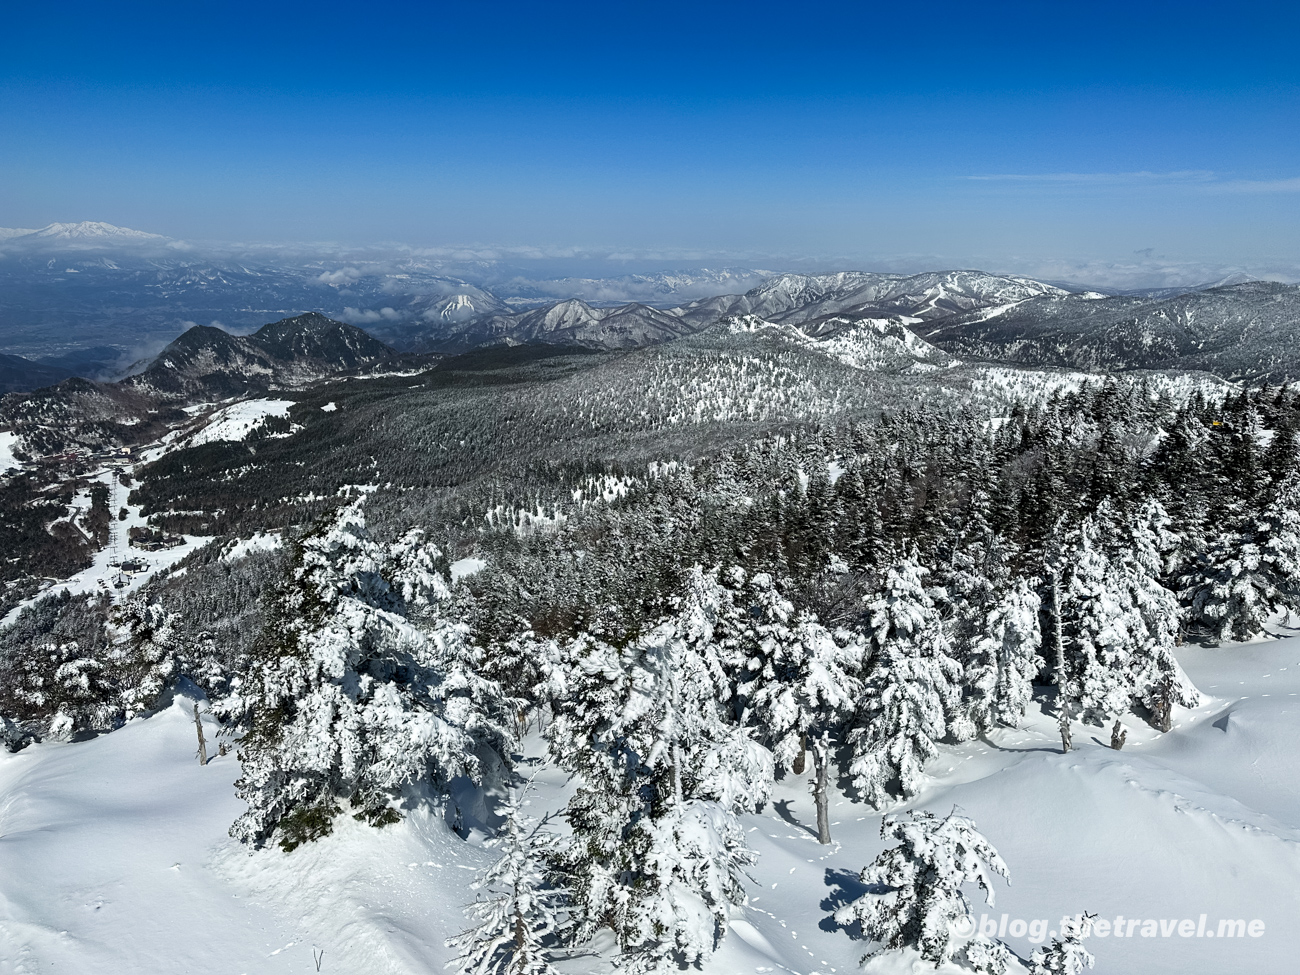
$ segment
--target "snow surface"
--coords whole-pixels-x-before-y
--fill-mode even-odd
[[[486,567],[486,560],[474,557],[466,557],[450,564],[450,574],[453,583],[462,578],[474,575]]]
[[[189,447],[220,441],[240,441],[261,426],[268,417],[285,417],[295,401],[258,399],[239,402],[214,412],[206,425],[186,441]]]
[[[220,555],[223,562],[230,563],[240,560],[255,552],[264,551],[272,551],[281,547],[282,541],[280,534],[258,532],[248,538],[238,540]]]
[[[22,466],[20,461],[14,456],[14,449],[17,445],[18,437],[16,433],[11,431],[0,432],[0,473]]]
[[[466,926],[461,913],[472,877],[493,856],[476,841],[461,841],[437,812],[414,810],[398,825],[377,831],[340,816],[333,836],[287,855],[275,849],[249,853],[227,837],[226,828],[242,810],[231,787],[239,772],[232,754],[199,768],[190,700],[178,699],[172,707],[103,737],[79,744],[46,743],[0,757],[0,973],[315,972],[311,949],[326,950],[320,971],[360,974],[438,972],[450,956],[443,940]],[[1119,753],[1102,744],[1102,730],[1076,725],[1074,751],[1061,755],[1053,719],[1034,708],[1026,727],[940,751],[928,788],[910,806],[971,816],[1010,866],[1012,885],[996,884],[996,908],[975,901],[975,917],[1046,920],[1055,931],[1062,916],[1089,909],[1106,919],[1207,920],[1210,933],[1221,919],[1262,920],[1262,938],[1169,937],[1089,938],[1099,972],[1282,975],[1293,972],[1300,947],[1300,753],[1293,747],[1300,720],[1300,638],[1218,649],[1184,649],[1179,660],[1211,699],[1195,712],[1180,711],[1174,731],[1163,737],[1129,716],[1129,744]],[[802,778],[780,784],[766,813],[741,817],[758,858],[748,895],[719,951],[704,967],[705,974],[855,972],[865,947],[826,919],[835,906],[860,893],[856,873],[880,851],[879,814],[836,793],[831,800],[833,846],[816,844],[808,786]],[[530,814],[563,804],[563,775],[548,768]],[[588,954],[562,963],[568,973],[608,971],[607,959]],[[889,956],[871,965],[872,972],[911,973],[912,957]],[[1035,945],[1007,935],[1011,948],[1025,958]],[[211,752],[216,728],[206,725]]]

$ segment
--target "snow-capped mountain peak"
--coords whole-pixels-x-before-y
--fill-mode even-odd
[[[72,223],[52,223],[39,230],[24,232],[16,236],[39,240],[115,241],[132,241],[165,240],[165,236],[121,227],[98,221],[83,221]]]

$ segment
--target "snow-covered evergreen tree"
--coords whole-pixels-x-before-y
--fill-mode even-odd
[[[1040,947],[1033,952],[1029,969],[1030,975],[1080,975],[1086,969],[1092,968],[1094,964],[1094,956],[1083,946],[1082,937],[1086,932],[1069,931],[1052,940],[1051,944]]]
[[[1293,472],[1275,487],[1267,504],[1242,534],[1222,533],[1201,552],[1182,580],[1182,599],[1188,606],[1192,622],[1204,628],[1218,640],[1248,640],[1262,633],[1270,617],[1282,610],[1300,610],[1300,474]]]
[[[967,705],[972,721],[982,733],[998,725],[1018,727],[1032,698],[1032,683],[1042,664],[1038,655],[1041,639],[1039,614],[1041,599],[1028,580],[1017,577],[1004,593],[986,608],[981,607],[972,629],[966,669]]]
[[[1062,636],[1069,693],[1083,720],[1100,725],[1140,702],[1155,710],[1177,703],[1196,707],[1200,696],[1172,656],[1179,626],[1177,598],[1150,573],[1161,557],[1150,538],[1163,513],[1153,507],[1140,515],[1138,521],[1126,527],[1120,524],[1109,504],[1102,504],[1069,535],[1058,557],[1062,578],[1059,592]]]
[[[568,922],[565,916],[566,893],[551,884],[551,862],[562,844],[560,838],[548,829],[547,820],[535,821],[524,814],[523,807],[527,789],[512,795],[503,809],[506,821],[498,847],[502,856],[480,874],[473,886],[481,895],[467,910],[477,924],[446,943],[460,951],[454,963],[462,975],[557,975],[550,963],[550,949]]]
[[[744,660],[739,676],[739,690],[745,701],[744,721],[758,729],[779,767],[790,769],[802,754],[807,740],[832,724],[854,704],[856,683],[850,672],[860,648],[846,649],[837,642],[834,635],[809,612],[796,612],[791,603],[777,592],[769,576],[760,573],[751,580],[750,587],[756,598],[750,617],[754,620],[741,641]]]
[[[385,554],[368,536],[358,504],[300,542],[291,578],[278,596],[265,636],[255,649],[249,672],[236,681],[219,708],[244,734],[239,746],[243,772],[236,789],[250,807],[232,828],[232,836],[260,846],[277,830],[285,850],[328,833],[343,801],[350,805],[357,818],[379,825],[399,819],[390,802],[419,782],[440,786],[457,776],[480,777],[485,748],[506,756],[512,743],[511,707],[495,686],[475,674],[464,626],[444,619],[418,629],[401,615],[402,601],[384,578]]]
[[[973,726],[963,710],[960,665],[951,657],[952,647],[934,605],[920,583],[925,569],[908,559],[888,571],[882,590],[868,603],[870,662],[848,740],[853,754],[849,770],[855,785],[873,805],[880,806],[891,797],[916,795],[925,763],[937,753],[936,743],[949,736],[962,739],[974,736]]]
[[[754,808],[769,796],[772,773],[771,755],[729,719],[727,674],[712,632],[720,597],[710,574],[693,572],[677,613],[621,649],[585,634],[566,647],[563,674],[554,689],[554,718],[546,733],[554,760],[579,775],[580,785],[566,811],[574,835],[563,862],[573,893],[577,938],[588,937],[601,927],[612,928],[622,951],[621,965],[648,972],[669,959],[691,965],[710,955],[727,929],[730,906],[742,900],[743,866],[752,860],[734,812]]]
[[[123,636],[114,655],[120,668],[121,700],[127,718],[146,710],[153,704],[179,673],[181,657],[175,626],[179,614],[167,612],[157,601],[146,601],[136,596],[120,607],[113,615],[113,622]]]
[[[881,829],[881,838],[897,840],[899,844],[882,852],[860,875],[862,882],[874,888],[835,912],[834,919],[844,926],[859,923],[865,936],[883,946],[864,957],[863,961],[885,950],[914,948],[936,968],[948,962],[962,945],[956,930],[957,922],[972,912],[962,886],[974,882],[984,890],[987,904],[993,905],[992,875],[1010,878],[1006,864],[969,818],[953,813],[942,819],[927,811],[913,811],[903,815],[885,817]],[[965,949],[987,967],[1007,957],[998,951],[995,944],[976,935],[977,946]]]

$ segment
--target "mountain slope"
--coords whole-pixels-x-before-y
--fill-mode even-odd
[[[1029,365],[1054,365],[1093,371],[1136,368],[1205,370],[1229,378],[1283,381],[1300,377],[1300,286],[1255,281],[1162,298],[1043,295],[992,314],[978,312],[913,327],[926,340],[960,357],[992,359]]]
[[[0,394],[19,391],[25,391],[51,385],[70,377],[72,372],[59,366],[35,362],[22,357],[0,353]]]
[[[11,235],[10,239],[17,243],[30,242],[63,241],[99,241],[119,243],[168,240],[165,236],[121,227],[98,221],[83,221],[71,223],[52,223],[43,228]]]
[[[910,275],[852,272],[818,275],[786,274],[776,276],[743,295],[708,298],[690,304],[679,310],[685,320],[703,325],[727,316],[753,314],[767,321],[797,323],[834,314],[847,314],[859,318],[887,318],[897,315],[926,319],[939,318],[983,308],[1010,304],[1045,295],[1064,297],[1069,292],[1026,278],[994,275],[978,271],[944,271]]]
[[[540,343],[603,349],[623,349],[662,342],[688,334],[695,329],[675,313],[636,303],[610,308],[594,308],[580,299],[571,299],[526,312],[494,315],[468,322],[450,329],[440,340],[445,348],[470,348],[495,344],[516,345]]]
[[[194,326],[169,345],[144,371],[123,381],[124,385],[168,399],[203,397],[227,398],[276,386],[297,386],[361,367],[396,354],[392,349],[358,328],[312,312],[263,326],[251,336],[237,336],[210,326]]]

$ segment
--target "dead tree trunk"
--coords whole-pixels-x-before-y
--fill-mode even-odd
[[[831,843],[828,802],[829,762],[829,735],[824,732],[812,742],[814,767],[814,797],[816,806],[818,837],[819,844],[827,845]]]
[[[1126,741],[1127,731],[1123,726],[1120,720],[1117,718],[1112,730],[1111,741],[1112,748],[1117,751],[1122,749]]]
[[[1052,634],[1055,645],[1055,671],[1058,695],[1058,720],[1063,750],[1067,754],[1071,747],[1070,710],[1068,679],[1066,669],[1061,618],[1059,572],[1052,571],[1050,588],[1051,602],[1050,615]]]
[[[193,709],[194,720],[196,727],[198,742],[198,749],[197,756],[201,766],[206,766],[208,761],[205,738],[199,712],[199,705],[195,703]]]
[[[1173,675],[1166,673],[1157,686],[1152,709],[1153,722],[1159,731],[1163,733],[1171,731],[1172,725],[1172,712],[1175,689]]]

